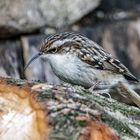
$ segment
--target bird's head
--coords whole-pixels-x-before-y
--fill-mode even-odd
[[[24,69],[25,69],[35,60],[41,56],[46,57],[46,56],[49,57],[49,55],[55,55],[62,54],[60,55],[71,53],[76,53],[77,50],[78,52],[80,48],[82,43],[81,43],[83,40],[80,35],[73,33],[64,32],[64,33],[55,34],[48,37],[43,41],[40,47],[40,49],[38,53],[33,57],[31,59],[26,65]]]

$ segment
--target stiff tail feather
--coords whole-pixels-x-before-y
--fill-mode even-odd
[[[125,72],[124,77],[128,80],[136,82],[139,82],[139,80],[133,75],[129,72],[127,73],[126,74]]]

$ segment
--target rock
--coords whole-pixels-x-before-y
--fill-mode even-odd
[[[0,31],[0,37],[10,37],[8,36],[16,35],[22,33],[28,33],[36,30],[45,25],[56,27],[61,27],[65,25],[71,24],[75,22],[91,11],[98,6],[100,0],[85,0],[87,1],[76,0],[73,2],[70,0],[43,0],[37,1],[39,0],[1,0],[0,3]]]
[[[102,0],[100,3],[99,9],[104,11],[105,12],[110,12],[122,10],[121,11],[135,10],[139,10],[140,8],[140,1],[138,0],[132,0],[134,1],[130,0],[122,0],[124,1],[120,0]]]
[[[40,8],[44,17],[45,17],[46,23],[51,26],[58,27],[63,27],[61,26],[71,24],[75,22],[81,18],[85,15],[87,14],[98,6],[100,0],[85,0],[87,1],[76,0],[73,2],[70,0],[53,0],[49,1],[41,0],[40,4]]]
[[[43,19],[38,7],[38,1],[30,0],[31,1],[25,0],[12,0],[14,1],[8,0],[1,0],[0,3],[0,23],[0,31],[1,37],[5,37],[19,34],[20,33],[26,33],[35,30],[40,27],[44,25],[45,23],[44,19]]]

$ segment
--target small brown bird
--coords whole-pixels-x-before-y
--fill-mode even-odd
[[[138,81],[135,76],[133,76],[130,72],[119,60],[115,59],[112,55],[108,53],[101,47],[97,44],[91,40],[85,37],[75,33],[63,32],[65,33],[61,33],[52,35],[45,39],[40,48],[40,49],[39,53],[32,58],[25,67],[25,69],[30,65],[32,61],[33,61],[40,56],[42,56],[47,59],[51,66],[53,71],[56,75],[58,77],[62,80],[68,83],[69,83],[82,86],[86,88],[90,88],[91,87],[98,82],[99,82],[98,87],[104,87],[102,86],[117,84],[118,81],[124,81],[124,79],[129,80],[136,82],[138,82]]]

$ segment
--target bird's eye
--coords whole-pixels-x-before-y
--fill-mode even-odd
[[[57,52],[57,48],[54,48],[50,50],[50,53],[56,53]]]

